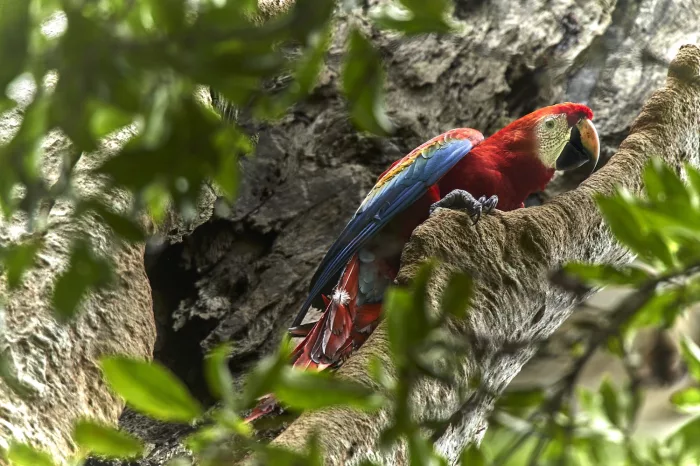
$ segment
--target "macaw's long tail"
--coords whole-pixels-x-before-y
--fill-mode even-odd
[[[291,359],[294,367],[304,369],[323,370],[329,367],[336,368],[355,350],[361,346],[376,327],[381,313],[381,303],[373,303],[357,304],[363,297],[360,288],[360,260],[357,253],[348,263],[330,299],[323,295],[325,311],[317,322],[301,326],[293,331],[293,335],[305,337],[292,352]],[[272,411],[278,406],[272,395],[265,395],[247,418],[245,422],[250,422]]]
[[[319,321],[315,323],[303,340],[295,349],[292,354],[293,365],[297,368],[322,370],[330,366],[335,367],[339,366],[353,351],[361,346],[377,325],[381,309],[381,303],[371,304],[358,304],[360,296],[360,261],[357,254],[348,263],[331,298],[323,297],[326,309]]]

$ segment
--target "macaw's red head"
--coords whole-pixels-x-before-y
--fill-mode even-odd
[[[567,102],[541,108],[513,122],[492,136],[505,137],[509,142],[510,148],[520,152],[527,152],[536,156],[545,167],[560,170],[571,170],[592,161],[592,169],[597,164],[599,153],[599,138],[595,127],[591,121],[593,117],[593,111],[585,105]]]

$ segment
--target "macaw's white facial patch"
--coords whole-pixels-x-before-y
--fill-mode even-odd
[[[569,140],[571,133],[571,129],[568,124],[566,114],[560,113],[561,114],[548,115],[539,120],[535,129],[538,147],[538,157],[543,164],[548,167],[553,168],[556,164],[557,159]]]

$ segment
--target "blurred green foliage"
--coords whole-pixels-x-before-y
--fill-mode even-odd
[[[297,0],[284,12],[265,19],[256,1],[186,0],[4,0],[0,4],[0,85],[4,89],[18,82],[39,84],[30,102],[19,103],[4,95],[0,100],[0,110],[22,109],[21,127],[0,150],[0,207],[7,221],[19,212],[27,213],[30,235],[25,244],[1,245],[0,255],[11,288],[19,286],[25,270],[33,264],[49,209],[59,199],[74,203],[76,220],[88,213],[98,214],[120,239],[133,242],[145,239],[141,216],[145,211],[155,223],[161,222],[169,208],[187,219],[195,215],[198,196],[204,183],[213,182],[230,202],[237,193],[239,157],[252,154],[254,137],[232,122],[224,119],[197,97],[197,89],[212,89],[236,109],[244,109],[260,121],[279,118],[313,89],[332,38],[331,29],[334,9],[352,9],[354,3],[329,0]],[[348,30],[346,57],[341,78],[352,121],[361,129],[384,135],[392,129],[382,105],[384,71],[379,54],[357,25]],[[74,238],[70,269],[64,274],[53,301],[59,318],[71,319],[87,291],[110,285],[109,259],[90,252],[89,238]],[[450,31],[449,1],[423,2],[401,0],[389,12],[376,15],[376,23],[406,34]],[[127,129],[134,133],[123,147],[93,170],[94,176],[107,175],[102,194],[89,199],[80,198],[71,182],[72,169],[81,157],[94,157],[103,137]],[[50,186],[40,171],[43,137],[56,128],[62,131],[73,145],[61,171],[63,177]],[[110,196],[118,188],[132,194],[130,205],[117,211],[110,204]],[[267,83],[282,76],[286,78],[283,92],[269,90]]]
[[[547,391],[528,391],[510,393],[500,400],[496,424],[502,427],[489,430],[481,447],[495,460],[494,464],[520,465],[537,464],[560,464],[564,457],[567,464],[592,465],[600,464],[685,466],[696,465],[700,454],[698,439],[700,419],[692,420],[664,442],[643,442],[632,436],[643,399],[632,346],[633,338],[638,330],[645,327],[670,328],[689,306],[700,301],[698,272],[700,264],[700,172],[688,164],[682,167],[687,183],[669,166],[654,157],[644,170],[645,194],[636,196],[621,188],[612,196],[599,196],[597,201],[607,225],[618,240],[637,256],[636,263],[618,266],[571,263],[564,267],[565,273],[579,282],[571,289],[593,289],[604,286],[625,286],[633,291],[618,304],[611,314],[607,325],[590,327],[583,347],[572,347],[573,367],[557,386]],[[608,351],[621,358],[627,368],[628,382],[620,387],[605,379],[596,392],[577,387],[576,383],[585,363],[599,350]],[[700,352],[695,343],[686,338],[680,342],[681,354],[691,377],[700,382]],[[700,409],[700,390],[692,386],[672,394],[671,400],[679,410],[691,413]]]
[[[216,90],[236,109],[248,109],[259,121],[278,118],[312,91],[330,43],[334,10],[353,8],[352,1],[296,0],[288,11],[261,22],[256,0],[202,0],[195,9],[185,0],[0,0],[0,85],[4,89],[21,78],[39,84],[14,136],[0,148],[0,205],[6,222],[19,212],[27,213],[29,230],[38,233],[19,243],[0,245],[0,256],[10,289],[18,287],[42,246],[42,214],[58,199],[73,202],[75,222],[89,214],[99,216],[120,241],[143,241],[146,237],[138,217],[145,212],[158,223],[170,207],[185,217],[193,215],[201,185],[212,180],[232,202],[236,197],[239,159],[253,152],[253,137],[194,97],[199,85]],[[102,359],[102,368],[107,384],[135,410],[162,420],[195,424],[198,429],[184,441],[202,465],[227,464],[247,451],[256,454],[264,465],[321,465],[319,444],[311,437],[306,452],[292,452],[258,442],[240,415],[266,393],[273,393],[290,411],[317,410],[339,405],[368,411],[389,410],[392,422],[381,438],[385,448],[405,441],[411,465],[448,464],[434,449],[433,442],[455,419],[415,420],[409,402],[416,383],[426,377],[452,384],[453,365],[471,349],[444,329],[448,320],[466,318],[472,281],[465,275],[454,275],[435,314],[426,307],[427,285],[437,263],[424,265],[410,289],[390,288],[386,297],[385,310],[393,371],[388,373],[385,362],[375,358],[368,369],[377,385],[374,389],[324,373],[300,372],[287,365],[291,344],[286,338],[275,353],[259,363],[249,375],[242,393],[235,393],[228,365],[230,346],[222,345],[207,357],[204,374],[213,395],[222,402],[206,412],[186,387],[161,364],[114,356]],[[645,172],[646,197],[635,197],[623,191],[597,201],[614,235],[643,261],[647,267],[569,264],[565,271],[586,286],[630,286],[638,290],[618,308],[612,327],[596,330],[586,348],[573,351],[580,362],[600,347],[627,358],[630,336],[643,325],[669,326],[688,305],[698,300],[700,256],[700,172],[686,166],[688,184],[657,160]],[[461,453],[461,465],[504,464],[582,464],[679,465],[699,456],[700,422],[692,422],[662,445],[636,445],[630,434],[641,398],[633,384],[621,391],[606,381],[596,393],[574,388],[581,364],[577,364],[557,390],[510,393],[502,398],[482,447],[470,446]],[[385,136],[392,128],[382,104],[384,70],[380,54],[358,25],[351,22],[341,80],[350,118],[359,129]],[[87,237],[75,237],[68,267],[58,278],[52,300],[58,318],[70,321],[87,292],[110,285],[113,265],[93,249]],[[408,35],[451,32],[450,1],[400,0],[373,10],[374,26]],[[90,454],[115,458],[133,458],[145,451],[138,438],[84,418],[75,424],[73,439],[79,451],[76,464]],[[102,197],[80,198],[71,187],[71,171],[80,157],[92,157],[102,138],[130,126],[135,134],[123,147],[93,172],[107,180]],[[41,176],[42,140],[53,129],[61,129],[74,146],[61,171],[65,178],[50,186]],[[3,454],[15,466],[49,466],[54,460],[29,445],[13,442]],[[682,353],[693,377],[700,378],[700,349],[685,340]],[[134,199],[126,211],[115,211],[107,200],[115,188],[127,191]],[[692,387],[672,397],[680,408],[699,406],[700,390]],[[283,93],[270,93],[264,84],[280,76],[291,77]],[[0,375],[21,395],[23,388],[0,358]],[[0,97],[0,110],[9,111],[20,104],[6,96]],[[53,17],[54,33],[46,34],[44,24]],[[65,16],[64,28],[54,16],[60,10]],[[190,464],[183,458],[173,460],[172,466]],[[56,73],[56,86],[43,85]],[[471,388],[480,386],[476,376]]]
[[[87,420],[79,420],[74,427],[73,438],[80,450],[105,457],[124,458],[137,457],[143,453],[143,446],[139,440],[128,434],[109,426]]]

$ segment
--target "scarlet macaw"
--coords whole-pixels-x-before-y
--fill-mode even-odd
[[[537,110],[513,122],[486,139],[479,131],[469,128],[452,129],[426,142],[395,162],[382,174],[325,256],[312,279],[309,294],[290,328],[291,335],[305,337],[292,353],[292,363],[297,367],[323,369],[330,366],[337,367],[356,349],[360,347],[379,322],[383,292],[393,281],[398,271],[401,252],[413,230],[438,208],[465,209],[476,224],[482,214],[488,214],[498,206],[502,211],[523,207],[527,195],[545,188],[556,170],[571,170],[589,162],[595,167],[599,154],[599,139],[592,121],[593,111],[583,104],[562,103]],[[326,310],[317,322],[301,325],[304,315],[320,295]],[[252,420],[274,408],[274,400],[267,396],[246,420]],[[330,298],[322,294],[332,283],[336,283]]]

